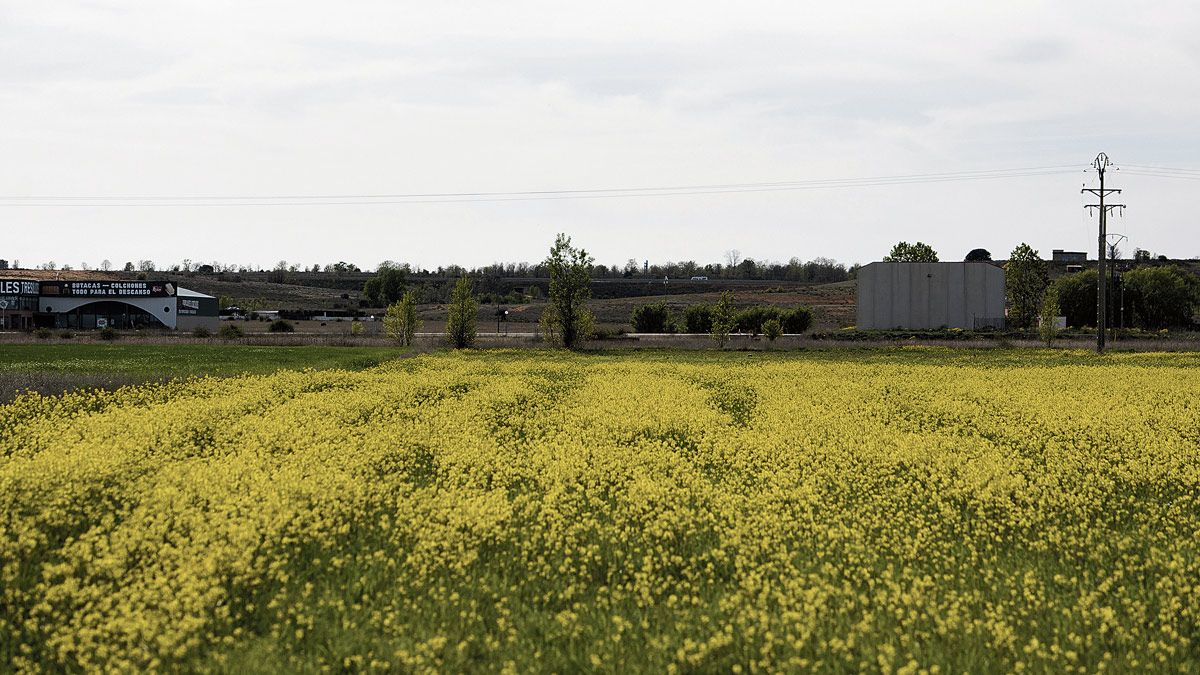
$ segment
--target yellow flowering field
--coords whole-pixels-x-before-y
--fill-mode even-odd
[[[669,353],[576,354],[522,351],[433,354],[359,371],[293,371],[14,400],[0,409],[0,670],[433,671],[774,672],[778,671],[991,672],[1200,671],[1200,356],[911,349],[801,353]]]

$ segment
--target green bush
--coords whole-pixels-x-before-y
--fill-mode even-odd
[[[642,305],[634,309],[632,316],[632,322],[634,330],[641,333],[663,333],[670,332],[671,322],[670,312],[665,303],[658,303]]]
[[[117,332],[112,327],[104,327],[98,331],[98,336],[101,340],[110,341],[116,340],[118,336]]]
[[[52,335],[52,331],[48,328],[42,327],[35,330],[35,336],[39,339],[45,340],[50,338]]]
[[[200,338],[208,338],[212,335],[211,331],[207,328],[203,326],[197,326],[192,332],[193,337]]]
[[[812,326],[813,320],[813,313],[811,309],[807,307],[797,307],[789,312],[785,311],[780,318],[782,326],[783,332],[789,334],[800,334],[805,332]]]
[[[283,319],[276,319],[269,324],[268,331],[274,333],[287,333],[294,332],[295,328],[293,324]]]
[[[813,315],[812,310],[806,307],[799,307],[789,310],[773,306],[755,306],[744,309],[736,314],[735,321],[736,329],[741,332],[746,332],[756,335],[765,333],[765,322],[773,320],[778,321],[781,327],[782,332],[788,334],[798,334],[806,332],[813,324]]]
[[[763,334],[767,337],[769,341],[773,342],[783,334],[783,327],[780,321],[774,317],[763,322],[762,328]]]
[[[742,310],[735,315],[735,326],[737,331],[757,335],[763,332],[763,325],[767,320],[780,318],[780,312],[779,308],[768,306],[754,306]]]
[[[698,334],[707,334],[712,332],[713,324],[713,309],[711,305],[703,304],[692,305],[687,307],[684,313],[685,329],[687,333]]]
[[[68,330],[64,330],[59,333],[59,337],[62,339],[71,339],[74,337],[74,333]]]
[[[244,333],[241,327],[234,324],[230,323],[221,327],[218,333],[220,338],[227,340],[237,339],[243,337]]]

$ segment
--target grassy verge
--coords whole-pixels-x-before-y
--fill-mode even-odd
[[[133,383],[199,376],[227,376],[241,374],[264,374],[286,369],[326,369],[335,368],[355,370],[371,367],[404,354],[404,350],[391,347],[267,346],[212,344],[143,345],[81,343],[49,344],[0,344],[0,401],[9,399],[20,391],[35,391],[47,394],[94,387],[111,388]]]

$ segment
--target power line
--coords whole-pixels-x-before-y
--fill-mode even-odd
[[[1188,180],[1200,180],[1200,174],[1175,173],[1159,171],[1137,170],[1130,169],[1121,172],[1124,174],[1139,176],[1177,179]]]
[[[1200,174],[1200,169],[1195,169],[1167,167],[1131,164],[1124,164],[1123,166],[1128,168],[1142,170],[1149,170],[1165,172],[1180,172],[1185,173]]]
[[[78,197],[72,196],[0,197],[0,206],[76,206],[99,207],[110,206],[133,207],[159,206],[184,207],[215,206],[301,206],[485,202],[644,197],[834,189],[1031,177],[1071,173],[1079,170],[1078,164],[1054,166],[872,177],[676,186],[497,192],[415,193],[402,194],[284,195],[198,196],[174,197],[153,196],[139,197]]]

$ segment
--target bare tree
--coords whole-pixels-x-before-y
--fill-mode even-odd
[[[106,272],[111,271],[112,267],[111,261],[107,259],[103,259],[100,265],[100,269]]]
[[[725,257],[728,267],[736,267],[741,261],[740,251],[736,249],[732,249],[725,252]]]

